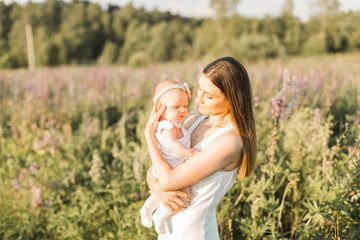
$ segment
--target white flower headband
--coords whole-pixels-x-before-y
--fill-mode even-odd
[[[156,103],[160,97],[169,91],[173,89],[177,89],[182,90],[186,92],[189,98],[191,98],[190,89],[187,83],[183,83],[185,84],[175,84],[169,85],[165,87],[158,92],[153,99],[154,104],[156,104]]]

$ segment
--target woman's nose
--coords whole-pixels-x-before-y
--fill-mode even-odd
[[[196,103],[200,103],[202,100],[201,96],[202,98],[202,94],[198,94],[195,100]]]

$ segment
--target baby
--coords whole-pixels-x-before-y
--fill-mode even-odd
[[[182,127],[181,123],[187,115],[187,109],[188,99],[190,96],[190,91],[186,82],[182,85],[170,80],[166,80],[159,83],[156,88],[155,92],[155,96],[153,100],[156,113],[164,105],[166,105],[166,111],[161,115],[155,135],[160,150],[165,158],[173,168],[174,168],[184,162],[186,158],[194,155],[199,150],[190,148],[190,134]],[[159,197],[154,194],[152,194],[145,202],[140,211],[141,215],[141,221],[144,226],[151,228],[153,219],[155,230],[160,234],[166,231],[165,225],[167,218],[174,214],[167,209],[160,201]],[[190,194],[190,186],[179,190]],[[152,167],[152,173],[156,178],[156,173]],[[157,210],[152,217],[152,213],[157,209]]]

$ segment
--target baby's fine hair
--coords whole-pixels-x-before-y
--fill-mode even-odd
[[[181,84],[173,80],[164,80],[160,82],[159,82],[156,87],[155,90],[155,96],[163,89],[170,85],[180,84],[179,85]],[[161,95],[156,102],[157,103],[161,102],[163,100],[161,100],[163,95],[165,95],[165,93]],[[178,89],[181,91],[183,90]]]
[[[169,85],[178,84],[179,84],[179,83],[173,80],[162,80],[164,81],[160,81],[156,86],[155,91],[155,95],[159,92],[164,88]]]

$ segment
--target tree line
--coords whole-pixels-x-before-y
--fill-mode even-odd
[[[233,11],[239,0],[211,0],[210,5],[216,14],[215,18],[191,18],[160,11],[134,7],[132,2],[122,7],[111,5],[105,10],[95,2],[74,0],[70,2],[47,0],[39,3],[28,2],[25,6],[14,3],[7,5],[0,1],[0,68],[14,68],[27,66],[27,56],[25,26],[29,23],[32,27],[36,66],[53,66],[75,64],[128,64],[132,66],[140,66],[155,62],[182,61],[188,59],[197,59],[208,56],[210,57],[227,54],[242,60],[253,61],[260,59],[288,56],[360,51],[360,12],[350,11],[346,13],[338,11],[338,4],[336,0],[314,0],[319,10],[317,14],[310,18],[307,22],[303,22],[292,14],[293,8],[292,0],[286,0],[281,13],[278,17],[265,16],[263,19],[240,16]]]

